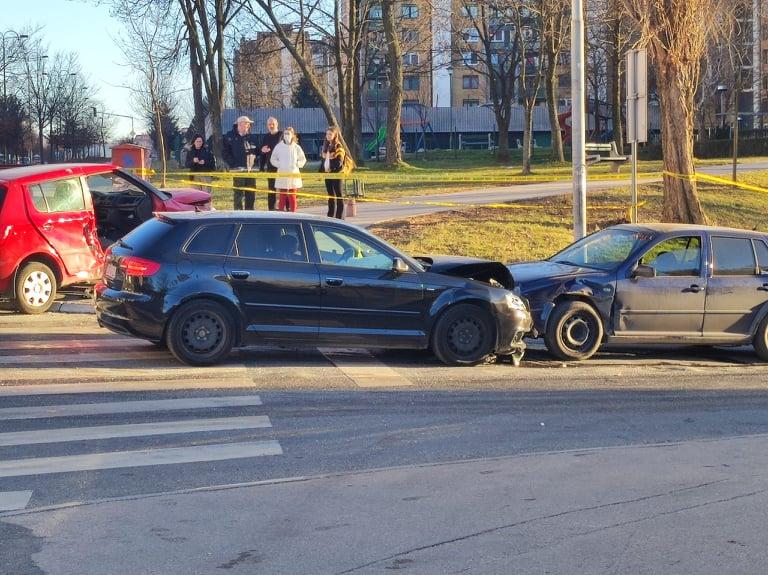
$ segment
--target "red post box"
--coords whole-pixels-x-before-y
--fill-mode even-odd
[[[139,177],[146,178],[150,170],[150,150],[138,145],[126,143],[112,147],[112,163],[128,170],[134,171]]]

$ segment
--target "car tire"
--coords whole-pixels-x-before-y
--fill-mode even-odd
[[[215,364],[227,356],[233,347],[235,327],[230,313],[221,305],[215,302],[206,300],[199,300],[186,303],[173,314],[166,332],[166,342],[169,350],[179,361],[188,365],[202,366]]]
[[[603,328],[601,319],[595,310],[590,304],[580,301],[565,301],[556,305],[548,320],[544,340],[548,351],[557,358],[561,360],[585,360],[594,355],[599,348],[603,337]]]
[[[444,312],[439,318],[435,326],[432,341],[432,348],[435,355],[444,364],[454,366],[468,366],[475,365],[485,360],[493,350],[495,333],[493,318],[487,311],[473,304],[457,304]]]
[[[47,311],[54,302],[57,292],[57,281],[56,276],[49,266],[39,262],[29,262],[20,269],[16,276],[15,290],[16,306],[23,314],[41,314]]]
[[[766,316],[759,325],[753,341],[753,346],[756,353],[761,360],[768,361],[768,316]]]

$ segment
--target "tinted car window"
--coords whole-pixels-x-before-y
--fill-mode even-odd
[[[146,249],[152,249],[159,245],[162,245],[164,237],[174,229],[174,224],[164,220],[152,218],[136,228],[120,240],[120,243],[134,249],[136,251],[143,251]]]
[[[754,275],[756,271],[755,261],[751,241],[746,238],[736,238],[712,237],[712,244],[714,260],[713,275],[723,276],[724,275]]]
[[[762,241],[758,240],[754,240],[754,244],[760,269],[768,271],[768,244]]]
[[[83,192],[81,182],[79,178],[71,178],[67,179],[40,183],[40,187],[48,207],[48,211],[53,213],[84,211],[85,207]]]
[[[371,269],[392,269],[394,261],[390,255],[362,238],[331,227],[313,226],[313,235],[319,251],[321,262],[325,264]]]
[[[234,229],[234,224],[221,224],[215,225],[204,226],[198,229],[187,246],[184,251],[191,254],[225,255],[229,253],[232,245],[232,237]]]
[[[140,194],[146,193],[142,189],[124,178],[120,174],[110,173],[92,175],[87,177],[87,181],[88,187],[91,192],[112,193],[117,193],[134,192]]]
[[[658,276],[699,276],[701,265],[701,239],[697,236],[688,236],[667,239],[654,246],[641,258],[640,263],[654,267]]]
[[[38,212],[45,213],[49,211],[47,203],[43,194],[42,188],[38,185],[29,185],[29,191],[33,204]]]
[[[243,224],[236,240],[236,253],[241,257],[291,261],[307,261],[303,237],[299,226],[292,224]]]

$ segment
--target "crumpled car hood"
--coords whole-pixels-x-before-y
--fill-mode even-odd
[[[515,284],[514,279],[508,268],[501,262],[476,258],[456,256],[417,256],[416,258],[429,272],[444,275],[470,279],[493,285],[492,282],[496,282],[499,286],[509,290],[513,289]]]

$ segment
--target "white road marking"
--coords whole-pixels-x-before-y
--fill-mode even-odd
[[[32,491],[11,491],[9,492],[0,492],[0,512],[21,510],[26,508],[33,493]]]
[[[212,418],[133,424],[81,427],[0,433],[0,446],[10,446],[57,443],[65,442],[164,435],[251,429],[270,428],[271,424],[267,416],[242,416],[244,417]]]
[[[113,353],[102,353],[98,352],[92,353],[82,353],[75,351],[65,354],[27,355],[0,356],[0,365],[18,365],[27,366],[41,364],[70,364],[116,362],[124,362],[139,359],[162,359],[170,361],[176,361],[170,352],[149,348],[145,351],[124,351]]]
[[[199,409],[230,407],[261,406],[262,402],[258,395],[228,396],[192,398],[95,403],[16,407],[0,409],[0,421],[24,419],[39,419],[57,417],[68,417],[113,414],[138,413],[142,412]]]
[[[394,387],[409,386],[413,383],[393,369],[378,361],[368,351],[354,350],[348,350],[320,349],[322,354],[357,385],[364,388],[383,387]]]
[[[254,388],[255,385],[251,377],[244,374],[240,376],[219,375],[215,374],[207,374],[213,378],[195,379],[163,379],[155,377],[145,380],[120,381],[109,383],[92,382],[28,385],[20,385],[0,386],[0,397],[39,395],[48,395],[125,392],[138,391],[194,390],[205,389],[225,389]]]
[[[242,364],[226,365],[211,367],[191,367],[178,363],[167,363],[160,367],[135,367],[121,366],[118,370],[112,366],[106,367],[93,366],[72,368],[68,367],[6,367],[0,371],[0,383],[17,382],[42,382],[53,381],[80,384],[101,384],[107,382],[116,384],[120,382],[177,381],[190,383],[186,388],[194,388],[196,383],[214,379],[223,380],[229,378],[248,378],[248,371]],[[143,365],[134,361],[134,365]],[[41,384],[41,389],[48,384]],[[6,389],[3,385],[0,390]],[[0,396],[5,392],[0,391]]]
[[[193,446],[192,447],[170,448],[86,454],[79,455],[11,460],[0,462],[0,477],[15,477],[70,472],[103,470],[108,469],[217,461],[276,455],[281,455],[283,452],[277,440],[260,441]]]
[[[57,341],[22,340],[12,341],[0,341],[0,351],[35,350],[55,350],[91,349],[97,351],[101,348],[107,347],[112,348],[118,347],[123,348],[129,347],[135,350],[139,350],[143,349],[151,351],[157,350],[151,343],[143,340],[120,337],[112,337],[106,336],[97,338],[85,339],[61,339]]]

